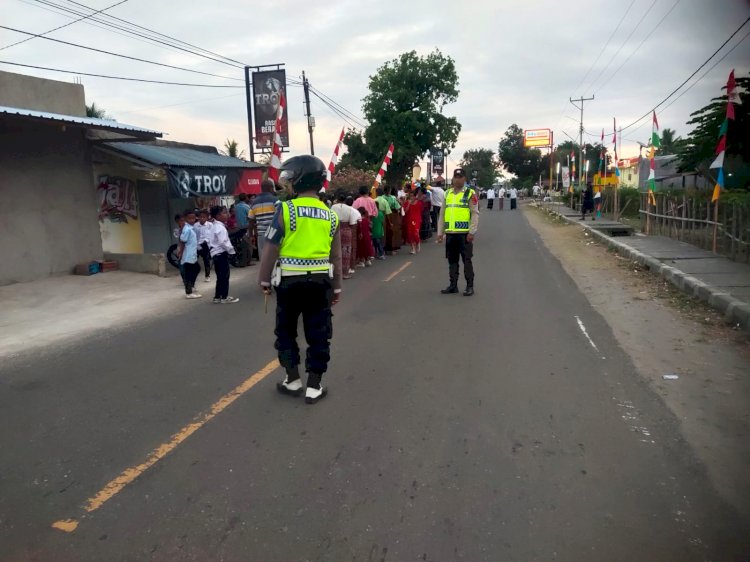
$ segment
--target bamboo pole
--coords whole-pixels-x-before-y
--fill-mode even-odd
[[[714,223],[713,235],[713,243],[712,245],[714,253],[717,253],[717,244],[718,224],[715,224]],[[714,206],[714,222],[718,223],[719,205],[719,200],[717,199]]]

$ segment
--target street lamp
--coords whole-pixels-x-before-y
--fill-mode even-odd
[[[556,191],[560,191],[560,184],[559,186],[560,180],[561,163],[558,160],[556,167],[557,180],[556,181]]]
[[[421,175],[421,167],[418,161],[415,161],[415,162],[412,169],[412,177],[413,181],[417,181],[420,179]]]

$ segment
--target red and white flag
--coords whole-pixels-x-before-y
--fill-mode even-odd
[[[383,162],[380,169],[377,174],[372,189],[376,189],[381,183],[384,176],[387,170],[392,158],[394,150],[394,145],[395,144],[391,143]]]
[[[272,149],[272,155],[270,165],[268,172],[268,177],[278,184],[281,164],[281,152],[282,142],[280,133],[281,129],[283,116],[286,109],[286,101],[283,92],[279,92],[279,103],[274,130],[274,141]]]
[[[344,138],[345,131],[343,127],[337,144],[328,167],[326,180],[324,182],[323,189],[327,190],[336,166],[338,162],[339,154]]]

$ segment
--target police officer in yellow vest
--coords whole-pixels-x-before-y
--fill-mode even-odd
[[[473,252],[473,242],[478,226],[478,199],[475,191],[466,185],[466,175],[463,168],[456,168],[453,175],[452,188],[445,193],[445,203],[441,209],[438,224],[438,243],[442,243],[444,238],[446,243],[446,254],[449,264],[450,285],[440,292],[444,294],[458,294],[459,258],[464,262],[464,273],[467,285],[463,295],[471,297],[474,293],[474,271],[472,262]]]
[[[280,184],[296,194],[296,198],[277,204],[276,213],[266,235],[266,242],[260,263],[259,282],[265,294],[271,294],[273,285],[277,297],[275,343],[280,363],[286,370],[285,380],[276,385],[280,393],[295,396],[305,395],[306,404],[314,404],[328,393],[320,382],[330,359],[330,340],[332,336],[332,317],[331,306],[339,302],[342,283],[340,234],[338,216],[319,200],[319,192],[326,178],[326,168],[322,161],[313,156],[305,155],[291,158],[281,166]],[[299,367],[301,360],[297,337],[298,318],[302,314],[305,336],[308,345],[305,368],[308,374],[305,389],[300,378]]]

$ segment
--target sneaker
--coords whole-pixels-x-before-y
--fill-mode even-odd
[[[303,391],[303,385],[300,379],[298,378],[292,381],[289,381],[287,376],[284,381],[280,383],[277,383],[277,389],[280,393],[297,397],[302,395]]]
[[[211,301],[215,304],[217,304],[221,303],[221,299],[219,298],[213,298],[213,301]]]
[[[364,268],[365,266],[364,262],[360,262],[358,263],[357,263],[356,267],[359,268]]]
[[[186,297],[188,299],[194,299],[201,298],[202,296],[201,294],[197,293],[190,293],[192,294],[187,294]]]
[[[229,296],[225,299],[221,299],[221,304],[230,304],[239,302],[239,298]]]
[[[207,277],[205,277],[204,282],[206,283],[210,283],[211,281],[211,277],[209,276]]]
[[[368,260],[365,264],[366,267],[371,267],[373,265],[373,261],[372,260]]]
[[[352,278],[352,275],[350,274],[346,274],[348,275],[343,275],[343,279],[347,280]]]
[[[386,257],[384,256],[379,256],[375,259],[380,260],[386,260]]]
[[[347,272],[351,275],[355,274],[356,273],[354,269],[349,269],[349,272]]]
[[[327,389],[321,385],[320,388],[307,387],[305,393],[305,400],[306,404],[314,404],[323,398],[327,395]]]

